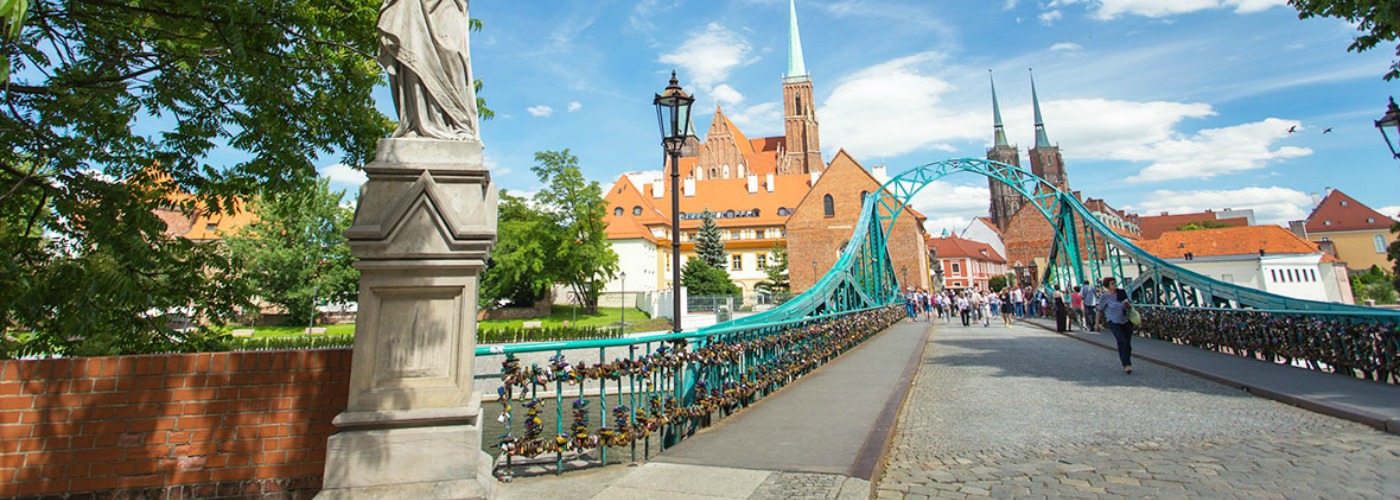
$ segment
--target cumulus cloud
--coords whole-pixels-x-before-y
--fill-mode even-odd
[[[356,186],[364,184],[367,180],[366,174],[360,170],[341,163],[337,163],[318,169],[320,175],[327,178],[330,182],[354,185]]]
[[[710,96],[714,99],[715,103],[722,106],[727,105],[739,105],[744,101],[745,96],[734,88],[727,84],[721,84],[716,86],[709,91]]]
[[[1400,206],[1386,206],[1384,207],[1380,207],[1375,210],[1395,220],[1400,221]]]
[[[1127,180],[1134,182],[1192,178],[1205,179],[1236,172],[1263,168],[1272,161],[1311,155],[1312,149],[1290,146],[1274,147],[1274,143],[1286,137],[1288,128],[1300,124],[1296,121],[1269,118],[1262,121],[1221,128],[1203,130],[1189,137],[1181,137],[1125,150],[1114,156],[1131,161],[1151,161],[1151,165]]]
[[[577,111],[582,108],[582,104],[577,101],[573,101],[567,104],[567,112],[573,112]]]
[[[987,214],[991,191],[985,186],[954,185],[948,182],[940,180],[931,183],[919,192],[911,199],[910,204],[916,210],[928,217],[925,227],[930,234],[939,235],[945,228],[951,233],[958,233],[970,223],[973,219]]]
[[[1200,212],[1209,209],[1218,211],[1225,208],[1254,210],[1256,224],[1285,224],[1289,221],[1306,219],[1312,205],[1311,195],[1295,190],[1276,186],[1271,187],[1253,187],[1231,190],[1193,190],[1187,191],[1157,190],[1150,193],[1138,203],[1123,207],[1141,214],[1157,214],[1161,212],[1178,213]]]
[[[1081,50],[1083,46],[1073,43],[1063,42],[1061,43],[1057,43],[1052,45],[1049,50],[1053,51],[1074,52]]]
[[[1042,12],[1038,17],[1038,18],[1041,23],[1046,25],[1050,25],[1063,17],[1062,12],[1057,10]]]
[[[766,102],[726,111],[726,115],[742,130],[754,137],[770,134],[783,134],[783,110],[779,102]]]
[[[988,135],[987,130],[966,124],[989,122],[981,113],[951,109],[944,102],[943,96],[955,90],[945,79],[925,74],[921,68],[927,64],[937,62],[944,57],[934,52],[926,52],[882,63],[860,71],[839,83],[817,112],[822,118],[823,149],[835,150],[842,147],[860,158],[886,158],[915,151],[937,149],[952,150],[947,141],[979,139]]]
[[[527,108],[527,112],[533,116],[538,117],[549,117],[554,111],[552,107],[545,105],[537,105]]]
[[[748,41],[737,33],[717,23],[710,23],[701,31],[692,35],[673,52],[662,54],[658,61],[675,65],[681,68],[680,79],[707,90],[726,80],[733,69],[753,63],[749,58],[752,48]]]
[[[1075,4],[1087,4],[1093,11],[1094,17],[1100,19],[1113,19],[1126,15],[1133,15],[1154,18],[1159,18],[1213,9],[1231,9],[1240,14],[1260,12],[1274,7],[1287,5],[1287,0],[1174,0],[1170,1],[1154,0],[1056,0],[1047,4],[1050,8]]]

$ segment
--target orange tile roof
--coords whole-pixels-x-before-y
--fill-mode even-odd
[[[1167,232],[1172,232],[1185,225],[1207,221],[1217,222],[1232,227],[1239,227],[1248,225],[1248,220],[1240,217],[1219,219],[1216,212],[1209,211],[1184,214],[1169,214],[1165,213],[1155,216],[1138,216],[1137,220],[1143,239],[1155,239]]]
[[[968,258],[998,263],[1005,263],[1006,259],[1001,256],[989,244],[961,238],[953,234],[943,237],[935,237],[931,236],[927,238],[929,249],[936,250],[938,258]]]
[[[751,140],[752,146],[757,152],[763,152],[776,153],[780,146],[784,145],[786,137],[784,136],[775,136],[773,137],[768,137]]]
[[[1333,190],[1318,205],[1307,218],[1305,228],[1308,233],[1321,233],[1339,231],[1378,229],[1387,230],[1393,222],[1388,216],[1382,214],[1338,190]]]
[[[707,209],[719,215],[728,211],[743,212],[756,212],[757,216],[745,217],[717,218],[716,223],[722,228],[765,226],[770,227],[784,225],[790,215],[778,215],[779,208],[795,210],[810,188],[807,175],[783,175],[774,177],[774,192],[769,192],[766,187],[766,177],[761,176],[757,178],[758,191],[750,194],[747,189],[747,178],[695,180],[695,195],[680,198],[680,209],[683,214],[698,214]],[[645,226],[659,225],[670,226],[671,197],[669,178],[664,178],[660,198],[653,197],[654,183],[643,183],[639,191],[624,174],[612,187],[604,197],[608,204],[605,220],[609,223],[608,238],[624,238],[638,230],[620,219],[627,219]],[[699,228],[701,221],[697,219],[681,220],[682,230]],[[633,216],[634,207],[642,207],[642,216]],[[623,207],[623,215],[619,217],[615,215],[617,207]]]
[[[1261,249],[1267,254],[1309,254],[1322,253],[1314,243],[1305,240],[1288,230],[1277,225],[1265,225],[1168,232],[1153,240],[1140,241],[1137,245],[1155,256],[1163,258],[1180,258],[1189,252],[1196,258],[1202,257],[1257,254]]]

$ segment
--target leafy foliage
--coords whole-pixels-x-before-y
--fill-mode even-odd
[[[618,258],[607,239],[604,218],[607,209],[599,183],[584,179],[578,164],[578,158],[566,151],[546,151],[535,154],[536,165],[531,168],[544,186],[533,198],[533,204],[526,204],[523,199],[503,195],[498,233],[498,246],[493,249],[492,261],[485,274],[481,304],[486,307],[502,300],[524,304],[540,299],[555,282],[565,284],[580,298],[587,314],[596,313],[599,293],[604,283],[613,278],[618,269]]]
[[[281,193],[270,193],[265,197],[249,202],[249,209],[260,216],[258,222],[245,227],[227,239],[228,245],[237,256],[245,261],[248,281],[263,301],[284,307],[289,318],[297,324],[306,324],[315,312],[313,302],[343,303],[357,300],[359,272],[352,267],[353,259],[343,231],[352,223],[353,211],[341,204],[344,193],[331,191],[326,179],[317,180],[313,189]]]
[[[524,198],[501,192],[499,200],[498,239],[491,252],[487,270],[483,273],[478,305],[483,308],[497,307],[503,301],[517,307],[528,307],[543,298],[553,284],[553,276],[550,272],[551,259],[554,253],[552,227],[545,214],[531,207]]]
[[[710,265],[700,258],[692,258],[687,261],[682,271],[682,284],[686,287],[690,297],[719,296],[729,296],[741,294],[741,289],[731,281],[728,272]]]
[[[999,291],[1007,288],[1011,278],[1006,275],[998,275],[991,277],[988,281],[988,286],[991,291]]]
[[[728,268],[727,255],[724,249],[724,244],[721,238],[721,234],[713,213],[706,209],[702,214],[702,221],[696,237],[695,251],[701,259],[714,268],[723,270]]]
[[[618,338],[622,336],[622,330],[612,327],[557,327],[527,328],[510,327],[495,329],[483,329],[478,332],[478,344],[559,341]]]
[[[1178,231],[1189,231],[1229,227],[1229,225],[1215,220],[1204,220],[1200,221],[1194,221],[1175,229]]]
[[[1374,48],[1381,43],[1395,41],[1400,33],[1400,7],[1392,0],[1289,0],[1289,4],[1298,9],[1300,20],[1315,17],[1331,17],[1344,20],[1355,26],[1361,34],[1356,35],[1348,48],[1350,52],[1362,52]],[[1389,70],[1384,76],[1385,81],[1400,78],[1400,64],[1393,62]],[[1396,55],[1400,58],[1400,46],[1397,46]]]
[[[755,285],[755,289],[782,299],[789,297],[791,292],[788,270],[789,257],[785,247],[775,244],[770,253],[772,257],[770,263],[763,268],[767,278]]]
[[[1391,274],[1393,287],[1400,292],[1400,238],[1389,244],[1387,248],[1387,258],[1393,265]],[[1390,230],[1392,234],[1400,234],[1400,222],[1394,222]]]

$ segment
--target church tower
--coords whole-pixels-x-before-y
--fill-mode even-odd
[[[778,174],[801,174],[823,171],[823,167],[817,121],[811,81],[804,64],[794,0],[790,0],[790,29],[788,70],[783,80],[785,127],[785,155],[779,160]]]
[[[988,179],[991,196],[989,214],[993,224],[1004,232],[1011,218],[1025,201],[1012,187],[989,177]],[[991,83],[992,101],[994,116],[994,146],[987,150],[987,159],[994,161],[1019,167],[1019,153],[1018,148],[1008,144],[1003,124],[995,89],[994,79]]]
[[[1068,181],[1062,156],[1058,147],[1051,144],[1046,133],[1032,73],[1031,79],[1034,113],[1036,142],[1034,147],[1029,151],[1032,173],[1064,191],[1069,191]]]

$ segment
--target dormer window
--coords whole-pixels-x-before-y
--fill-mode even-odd
[[[1329,220],[1325,220],[1324,223],[1325,226],[1330,226],[1332,225],[1332,221]]]
[[[614,211],[614,215],[617,216],[622,216],[623,214],[623,208],[621,207],[616,207]]]
[[[1375,221],[1375,219],[1373,218],[1367,218],[1367,223],[1374,223]]]
[[[1341,206],[1345,206],[1344,207],[1349,205],[1349,202],[1345,200],[1342,200],[1340,203]]]

